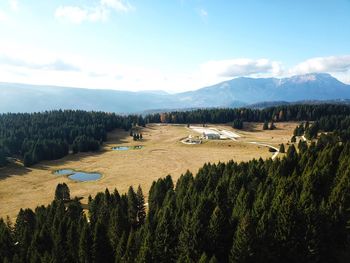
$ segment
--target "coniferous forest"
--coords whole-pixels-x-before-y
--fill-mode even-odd
[[[130,129],[134,123],[142,123],[139,116],[130,115],[128,116],[121,116],[111,113],[95,112],[75,111],[68,110],[64,111],[54,111],[29,114],[30,113],[6,114],[0,114],[0,166],[5,164],[5,157],[13,157],[23,159],[24,165],[29,166],[44,160],[52,160],[61,158],[67,155],[71,149],[75,153],[79,152],[96,151],[105,140],[108,132],[116,128]]]
[[[303,105],[273,108],[259,111],[251,111],[251,121],[263,120],[300,120],[305,122],[294,131],[295,136],[305,136],[313,140],[307,143],[302,141],[287,148],[285,156],[281,158],[237,163],[233,161],[226,163],[206,164],[194,175],[188,171],[174,184],[171,177],[167,176],[153,183],[146,202],[141,187],[137,189],[130,188],[127,194],[121,194],[116,190],[108,189],[88,199],[88,209],[84,211],[80,201],[70,195],[67,185],[61,184],[52,190],[53,201],[50,205],[37,207],[34,211],[26,209],[20,211],[15,222],[0,219],[0,261],[5,262],[170,262],[343,262],[350,262],[350,142],[348,138],[350,127],[349,114],[350,108],[342,106],[322,105],[307,106]],[[205,111],[218,116],[228,114],[232,110]],[[191,115],[195,113],[175,113],[169,116]],[[105,128],[109,119],[107,115],[103,115]],[[121,125],[122,121],[115,122]]]
[[[25,166],[29,166],[44,160],[52,160],[61,158],[67,155],[70,151],[74,153],[99,150],[101,144],[106,140],[107,132],[117,128],[128,130],[135,124],[143,126],[147,123],[179,123],[183,124],[198,123],[233,123],[234,128],[243,128],[243,122],[254,122],[305,121],[317,121],[317,125],[314,125],[310,138],[315,136],[319,130],[330,131],[337,128],[341,130],[342,136],[349,138],[349,133],[348,129],[350,120],[350,107],[345,105],[320,104],[322,105],[298,105],[278,106],[260,110],[243,108],[237,109],[201,109],[193,111],[174,112],[159,114],[154,114],[145,116],[137,115],[120,116],[113,113],[92,112],[65,110],[36,113],[0,114],[0,166],[6,165],[6,157],[22,158]]]

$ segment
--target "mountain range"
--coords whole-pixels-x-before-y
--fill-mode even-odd
[[[350,86],[341,82],[329,74],[323,73],[316,73],[312,74],[300,75],[287,78],[256,78],[240,77],[196,90],[174,94],[170,94],[163,91],[148,91],[134,92],[110,90],[73,88],[52,86],[43,86],[9,83],[0,83],[0,112],[33,112],[57,109],[76,109],[102,111],[122,113],[139,113],[156,109],[175,109],[221,107],[237,107],[253,105],[268,105],[294,102],[299,101],[314,101],[350,99]]]

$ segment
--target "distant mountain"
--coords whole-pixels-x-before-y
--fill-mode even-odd
[[[323,73],[321,74],[311,74],[295,76],[288,78],[279,79],[275,78],[238,78],[227,81],[208,87],[193,91],[178,94],[180,101],[191,101],[193,106],[202,106],[205,104],[212,106],[231,106],[231,104],[239,102],[243,104],[250,104],[265,101],[265,102],[274,101],[286,101],[288,102],[304,100],[325,100],[350,98],[350,86],[343,83],[328,74]]]
[[[322,73],[315,73],[279,79],[275,78],[237,78],[207,87],[192,91],[174,94],[170,94],[163,91],[155,90],[135,92],[108,90],[100,90],[47,86],[41,86],[7,83],[0,83],[0,112],[31,112],[58,109],[73,109],[94,110],[123,113],[135,113],[157,109],[178,109],[220,107],[239,107],[257,104],[250,107],[266,107],[262,105],[279,105],[299,101],[328,101],[350,99],[350,85],[345,84],[328,74]]]
[[[141,92],[135,92],[108,90],[101,90],[74,88],[47,86],[41,86],[5,83],[0,83],[0,112],[32,112],[59,109],[74,109],[89,110],[124,113],[137,112],[152,108],[177,107],[178,101],[170,95],[164,92],[145,91]]]

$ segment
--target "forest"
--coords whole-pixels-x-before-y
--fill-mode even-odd
[[[0,261],[5,262],[179,262],[316,262],[350,262],[350,143],[344,135],[350,129],[346,109],[333,108],[340,111],[332,112],[317,106],[310,106],[313,123],[305,122],[296,129],[295,136],[306,136],[311,128],[318,131],[311,141],[289,145],[286,155],[280,158],[237,163],[233,161],[226,163],[206,164],[194,175],[189,171],[185,172],[175,184],[170,176],[158,179],[149,190],[147,207],[141,187],[130,187],[128,193],[121,195],[115,188],[111,193],[108,189],[88,199],[88,211],[84,211],[79,199],[71,197],[67,185],[58,184],[51,205],[37,207],[34,211],[27,209],[20,210],[15,223],[5,219],[0,220]],[[328,115],[318,115],[319,112],[328,112]]]
[[[312,125],[310,138],[315,136],[319,130],[328,131],[337,127],[343,138],[349,138],[350,106],[343,105],[322,104],[318,105],[290,105],[273,107],[259,110],[242,108],[236,109],[202,109],[191,111],[154,114],[145,116],[137,115],[119,115],[112,113],[78,111],[68,110],[52,111],[37,113],[0,114],[0,166],[5,166],[8,157],[23,159],[24,166],[30,166],[44,160],[52,160],[61,158],[71,153],[97,151],[105,140],[108,132],[119,127],[129,131],[133,125],[143,126],[148,123],[178,123],[182,124],[199,123],[233,123],[233,127],[240,129],[243,127],[243,122],[267,122],[292,121],[315,121],[318,125]]]
[[[26,167],[44,160],[52,160],[61,158],[67,155],[71,149],[72,153],[91,151],[97,151],[102,143],[106,140],[107,132],[117,128],[129,130],[134,123],[144,124],[142,118],[136,115],[120,116],[112,113],[77,111],[67,110],[63,111],[55,111],[36,113],[21,113],[15,114],[9,113],[0,115],[0,166],[6,164],[6,157],[21,158]]]

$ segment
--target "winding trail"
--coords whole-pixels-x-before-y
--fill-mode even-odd
[[[246,143],[254,144],[266,147],[271,148],[276,150],[271,158],[273,160],[277,157],[279,153],[279,149],[271,145],[262,143],[254,142],[248,142]]]

